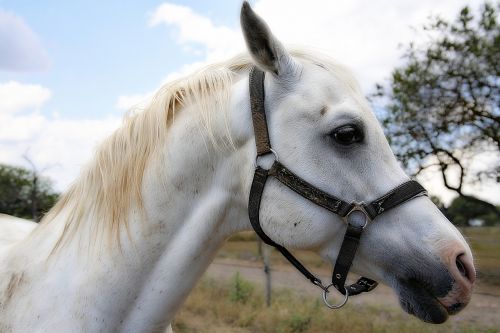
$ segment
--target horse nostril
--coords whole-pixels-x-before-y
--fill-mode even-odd
[[[468,279],[469,278],[467,269],[466,268],[464,264],[461,260],[461,257],[465,254],[460,254],[456,259],[456,265],[461,275]]]
[[[464,253],[462,253],[456,257],[456,265],[460,275],[464,277],[471,285],[474,284],[476,276],[474,266],[472,262],[472,258]]]

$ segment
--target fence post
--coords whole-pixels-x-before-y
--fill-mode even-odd
[[[270,255],[271,247],[264,244],[259,238],[258,242],[259,256],[262,258],[265,277],[265,295],[266,305],[269,307],[271,304],[271,292],[272,288],[271,283],[271,272]]]

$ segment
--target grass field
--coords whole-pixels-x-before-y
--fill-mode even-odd
[[[214,333],[234,332],[239,333],[300,333],[304,332],[313,333],[333,332],[366,333],[372,332],[389,333],[401,333],[420,332],[424,333],[455,332],[472,333],[476,332],[493,333],[499,332],[498,329],[477,324],[459,324],[452,322],[437,326],[420,322],[414,318],[410,320],[401,310],[379,305],[348,306],[339,311],[332,311],[326,308],[318,298],[297,294],[288,289],[273,291],[273,301],[271,307],[265,307],[261,290],[248,282],[240,278],[238,283],[234,277],[232,283],[226,283],[209,279],[204,279],[189,297],[187,301],[173,323],[174,332],[179,333],[199,332]]]
[[[479,282],[500,287],[500,227],[482,227],[478,228],[462,228],[461,232],[467,240],[472,249]],[[223,258],[229,258],[254,261],[259,260],[259,253],[254,232],[245,232],[233,236],[224,246],[219,252],[218,257]],[[329,270],[330,266],[323,261],[319,256],[311,252],[303,251],[296,252],[298,258],[311,268]],[[271,260],[274,265],[288,265],[287,261],[276,251],[272,251]]]
[[[318,298],[294,292],[288,289],[273,290],[273,301],[271,307],[265,307],[261,289],[240,277],[233,277],[232,282],[216,281],[205,277],[189,297],[173,324],[175,333],[200,332],[237,332],[244,333],[251,332],[296,333],[307,332],[311,333],[330,332],[368,333],[373,332],[388,333],[425,332],[456,332],[471,333],[478,332],[491,333],[500,332],[500,329],[483,320],[466,323],[454,321],[441,325],[433,325],[422,323],[414,318],[410,318],[399,309],[384,305],[349,305],[340,311],[332,311],[324,307]],[[478,271],[479,288],[498,293],[500,289],[500,227],[486,227],[484,228],[466,228],[461,231],[472,246]],[[219,253],[219,258],[227,258],[251,261],[257,261],[259,256],[258,249],[253,233],[241,233],[232,238]],[[314,253],[298,252],[299,256],[307,266],[318,270],[329,269]],[[287,265],[279,253],[273,252],[271,257],[273,266]]]
[[[472,247],[475,263],[477,270],[477,276],[480,282],[489,284],[500,287],[500,227],[483,227],[479,228],[465,228],[461,229],[462,233]]]
[[[217,256],[219,258],[227,258],[245,260],[256,261],[260,258],[257,240],[255,233],[251,232],[244,232],[231,237],[219,252]],[[329,269],[329,265],[322,260],[317,254],[307,251],[296,251],[294,253],[303,263],[312,268],[323,269]],[[277,251],[273,249],[271,252],[271,261],[273,265],[289,265],[288,261]]]

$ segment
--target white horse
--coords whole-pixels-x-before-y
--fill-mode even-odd
[[[120,128],[98,148],[95,158],[37,227],[3,216],[0,223],[0,332],[147,332],[165,330],[225,240],[234,233],[251,229],[247,209],[256,153],[248,92],[248,71],[254,65],[267,72],[265,83],[266,105],[271,140],[280,160],[306,180],[322,190],[349,201],[360,200],[370,201],[407,180],[390,149],[382,130],[349,71],[325,56],[305,51],[287,51],[245,2],[242,9],[242,26],[250,53],[208,67],[194,75],[171,83],[163,87],[146,110],[128,117]],[[403,308],[423,320],[437,323],[442,322],[469,302],[475,274],[471,252],[463,237],[427,197],[418,197],[383,214],[367,227],[353,265],[353,271],[391,286],[399,296]],[[345,226],[340,218],[306,200],[274,180],[265,187],[260,214],[262,229],[276,242],[290,248],[314,250],[332,264],[337,257]],[[356,130],[344,133],[340,144],[336,132],[345,125]],[[11,239],[3,238],[8,231]]]

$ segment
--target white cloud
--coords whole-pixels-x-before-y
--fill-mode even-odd
[[[42,173],[54,180],[57,189],[62,190],[77,176],[82,164],[91,158],[93,147],[108,135],[119,125],[121,119],[115,116],[110,116],[100,119],[66,119],[58,117],[46,117],[39,111],[50,98],[51,94],[48,88],[37,85],[22,84],[17,82],[0,83],[0,162],[9,164],[26,165],[22,157],[26,152],[40,170],[46,170]]]
[[[16,116],[8,115],[0,116],[0,144],[3,140],[5,142],[28,141],[36,139],[36,132],[40,131],[43,127],[46,119],[38,113],[35,112],[28,115]]]
[[[14,81],[10,81],[5,83],[0,83],[0,117],[3,115],[16,113],[28,109],[38,109],[51,98],[51,91],[43,86],[30,84],[24,84]]]
[[[242,49],[243,41],[238,31],[229,27],[214,24],[209,18],[194,12],[190,7],[168,3],[164,3],[156,9],[150,19],[149,24],[153,26],[164,24],[175,29],[175,38],[178,43],[195,53],[200,50],[191,47],[201,46],[207,61],[214,61],[223,59],[230,55]]]
[[[121,121],[119,117],[111,116],[101,119],[58,119],[48,118],[34,113],[21,117],[15,116],[5,120],[7,125],[2,121],[0,125],[0,162],[17,165],[27,165],[21,156],[26,153],[43,173],[54,181],[57,189],[63,191],[77,176],[82,166],[93,157],[93,148],[119,126]]]
[[[13,14],[0,9],[0,70],[26,71],[39,70],[46,70],[49,66],[49,58],[47,53],[36,34],[31,29],[21,18]]]
[[[189,74],[211,63],[224,60],[235,54],[244,50],[244,43],[239,30],[224,26],[217,25],[207,17],[193,11],[190,7],[169,3],[164,3],[155,9],[149,19],[149,25],[152,27],[163,25],[172,29],[172,35],[178,45],[182,46],[182,51],[194,54],[201,57],[202,59],[194,62],[184,64],[180,69],[168,74],[159,84],[158,86]],[[146,105],[148,101],[153,97],[154,91],[125,95],[120,95],[117,100],[115,107],[120,110],[128,110]]]
[[[30,152],[33,159],[38,165],[48,167],[45,174],[55,181],[58,189],[65,189],[78,175],[82,166],[92,159],[93,153],[95,148],[101,141],[112,133],[121,124],[121,117],[109,116],[99,119],[45,119],[45,126],[42,131],[38,132],[37,138],[30,142]]]

